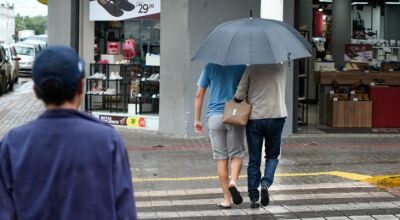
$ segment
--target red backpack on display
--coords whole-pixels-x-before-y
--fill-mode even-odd
[[[136,44],[135,40],[131,39],[128,39],[124,41],[122,54],[125,59],[131,59],[135,57],[136,56],[136,52],[135,50]]]

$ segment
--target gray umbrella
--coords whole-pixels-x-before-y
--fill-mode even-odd
[[[234,20],[226,22],[216,27],[206,38],[201,45],[192,59],[192,61],[202,61],[224,65],[249,64],[274,64],[295,59],[307,57],[311,57],[311,46],[298,31],[288,24],[280,21],[268,19],[254,18],[246,18],[244,19]]]

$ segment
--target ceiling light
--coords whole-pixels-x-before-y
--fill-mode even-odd
[[[399,1],[393,1],[389,2],[385,2],[385,4],[399,5],[400,3]]]
[[[369,3],[367,2],[353,2],[352,5],[366,5]]]
[[[319,0],[319,2],[321,2],[332,3],[334,1],[332,0]]]

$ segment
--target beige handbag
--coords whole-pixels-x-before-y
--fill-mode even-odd
[[[244,126],[242,127],[246,126],[251,112],[252,106],[245,100],[239,103],[238,103],[233,100],[231,100],[225,103],[223,119],[223,123],[233,125]]]

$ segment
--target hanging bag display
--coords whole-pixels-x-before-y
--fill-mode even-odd
[[[223,123],[233,125],[242,126],[242,127],[246,126],[251,112],[252,106],[245,100],[244,100],[239,103],[238,103],[233,100],[231,100],[225,103],[223,119]]]
[[[356,39],[365,39],[366,37],[364,22],[361,17],[360,13],[358,11],[355,19],[354,19],[352,23],[353,25],[353,38]]]
[[[136,48],[136,42],[132,39],[128,39],[124,41],[123,47],[123,51],[122,53],[124,58],[127,59],[131,59],[135,57],[136,55],[135,46]]]

